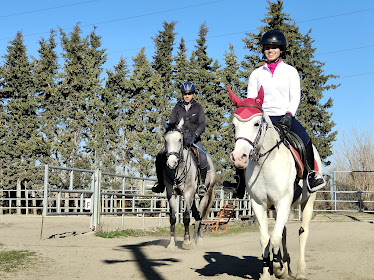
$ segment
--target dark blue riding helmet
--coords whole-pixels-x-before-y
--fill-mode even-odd
[[[181,85],[180,89],[182,93],[182,94],[187,93],[195,93],[195,87],[193,83],[191,82],[186,82]]]

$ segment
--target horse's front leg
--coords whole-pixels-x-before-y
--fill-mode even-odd
[[[276,277],[283,279],[288,277],[288,264],[283,263],[282,250],[281,252],[282,240],[286,232],[285,230],[285,226],[289,216],[291,202],[290,199],[284,198],[276,205],[275,205],[277,213],[276,217],[276,221],[270,239],[270,243],[273,249],[273,271]]]
[[[268,231],[268,226],[267,207],[261,203],[260,203],[254,199],[251,199],[252,208],[257,219],[259,224],[260,238],[260,243],[262,248],[263,266],[263,271],[260,280],[270,280],[270,260],[269,239],[270,239]]]
[[[182,244],[183,249],[189,249],[193,248],[193,245],[190,238],[190,234],[189,230],[190,222],[191,210],[194,199],[194,196],[188,194],[184,196],[185,202],[185,210],[183,214],[183,220],[185,232],[184,233],[184,237],[183,246]]]
[[[177,213],[176,208],[177,210],[176,201],[177,201],[175,196],[173,195],[168,198],[170,210],[170,215],[169,220],[170,218],[170,242],[167,248],[169,250],[174,250],[176,247],[176,238],[175,229],[177,217]]]
[[[303,279],[301,280],[307,279],[306,272],[305,252],[306,244],[309,234],[309,229],[311,218],[312,218],[314,201],[317,193],[313,193],[308,199],[306,203],[302,205],[301,204],[302,210],[302,224],[299,231],[299,258],[298,269],[296,277],[298,279]]]
[[[199,211],[196,206],[195,200],[193,201],[192,210],[192,216],[194,217],[195,221],[195,226],[193,238],[196,244],[203,238],[202,233],[201,224],[202,218]]]

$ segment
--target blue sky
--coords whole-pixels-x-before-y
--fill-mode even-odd
[[[3,2],[0,16],[1,31],[0,40],[0,56],[4,55],[9,42],[13,39],[18,31],[22,31],[29,55],[37,57],[38,42],[42,37],[47,38],[51,29],[63,28],[68,34],[79,21],[85,37],[96,25],[98,34],[102,36],[103,48],[107,48],[108,60],[104,67],[111,68],[119,62],[120,57],[126,58],[129,65],[132,66],[132,59],[144,45],[149,61],[154,53],[152,39],[162,27],[163,22],[176,21],[177,45],[182,37],[186,40],[188,51],[193,50],[200,25],[205,22],[209,30],[207,43],[209,56],[221,60],[230,43],[234,45],[238,59],[242,60],[246,53],[242,40],[245,36],[245,32],[256,32],[258,27],[264,24],[260,21],[266,16],[268,4],[265,0],[199,0],[181,1],[169,0],[161,1],[77,0],[58,1],[54,0],[23,0]],[[333,98],[332,118],[336,124],[335,130],[348,132],[354,127],[359,130],[372,129],[372,118],[374,100],[371,82],[374,78],[373,62],[371,56],[374,49],[374,32],[372,20],[374,16],[374,4],[372,0],[351,1],[333,0],[316,0],[310,1],[284,0],[284,10],[296,23],[303,35],[312,28],[311,37],[315,40],[314,44],[316,59],[324,63],[325,74],[333,74],[342,76],[334,82],[342,84],[338,89],[324,93],[325,98]]]

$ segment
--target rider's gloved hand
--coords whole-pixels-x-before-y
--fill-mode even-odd
[[[192,135],[186,139],[186,145],[188,146],[192,146],[194,143],[197,137],[194,133],[193,135]]]
[[[279,122],[281,124],[287,127],[288,131],[291,127],[292,123],[292,115],[290,113],[286,113],[281,119]]]

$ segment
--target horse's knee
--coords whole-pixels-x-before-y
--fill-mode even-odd
[[[175,215],[170,215],[170,219],[169,217],[170,223],[171,225],[175,225],[176,224],[176,220],[177,220]]]
[[[190,223],[190,216],[188,215],[189,216],[185,215],[183,218],[183,221],[184,225],[189,225]]]

